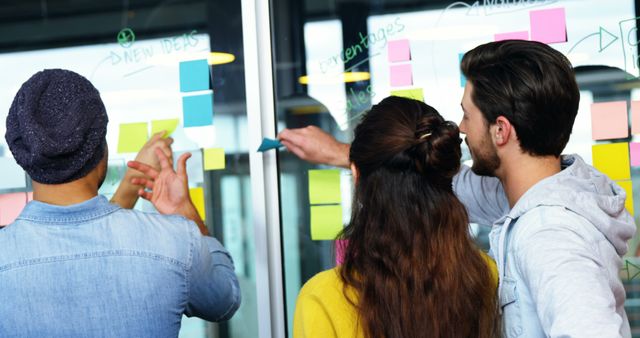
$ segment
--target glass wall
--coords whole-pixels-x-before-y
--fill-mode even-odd
[[[390,95],[422,98],[450,120],[458,123],[462,116],[460,105],[465,80],[459,69],[460,56],[478,44],[510,37],[543,41],[567,55],[575,67],[581,92],[580,108],[571,139],[564,153],[576,153],[608,174],[607,163],[632,169],[624,176],[609,175],[629,191],[629,196],[638,201],[639,163],[633,152],[640,126],[633,126],[634,101],[639,99],[636,2],[631,0],[602,1],[592,0],[482,1],[473,2],[392,0],[372,1],[318,1],[272,0],[272,14],[277,121],[280,129],[316,125],[348,143],[361,114],[371,105]],[[297,292],[305,282],[315,274],[336,265],[335,235],[349,218],[351,183],[348,171],[307,164],[286,151],[279,156],[284,266],[287,324],[290,333]],[[634,336],[640,337],[640,310],[638,238],[632,240],[621,274],[628,292],[627,308]],[[592,103],[622,102],[623,134],[603,138],[595,136],[600,126],[592,113],[601,107]],[[482,248],[487,248],[489,225],[472,224],[470,230]],[[624,151],[619,155],[612,155],[606,145],[620,145]],[[470,163],[468,151],[464,149],[463,161]],[[635,203],[630,198],[627,209],[632,210]],[[596,146],[605,145],[605,155]],[[318,220],[320,211],[328,217]]]
[[[228,322],[216,326],[196,318],[184,318],[180,337],[258,337],[258,316],[256,296],[255,251],[249,166],[249,147],[245,136],[248,132],[246,105],[242,15],[240,1],[217,1],[187,0],[183,1],[131,0],[127,1],[3,1],[0,5],[0,66],[4,74],[0,83],[0,134],[5,134],[5,119],[14,96],[21,84],[38,71],[48,68],[62,68],[75,71],[90,80],[100,92],[109,116],[107,139],[109,148],[109,166],[106,180],[99,192],[109,197],[114,193],[126,169],[125,162],[134,158],[141,145],[158,129],[172,129],[174,159],[187,150],[193,154],[187,165],[192,197],[212,234],[220,240],[233,256],[242,291],[242,304],[236,315]],[[0,226],[10,223],[30,197],[31,181],[16,164],[2,136],[0,143]],[[134,208],[155,213],[151,204],[141,200]],[[189,102],[198,102],[194,108]]]

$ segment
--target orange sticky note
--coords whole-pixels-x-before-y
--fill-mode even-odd
[[[623,138],[628,137],[628,130],[627,107],[626,101],[617,101],[613,102],[595,103],[591,105],[592,131],[592,140],[601,140]]]

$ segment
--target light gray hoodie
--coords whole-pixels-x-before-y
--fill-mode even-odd
[[[603,174],[588,165],[577,155],[562,156],[562,171],[537,183],[522,196],[511,210],[501,184],[497,178],[477,176],[466,166],[454,179],[454,190],[467,208],[471,222],[482,224],[494,224],[490,234],[491,255],[497,262],[500,279],[499,293],[505,337],[631,337],[629,323],[624,309],[625,291],[619,277],[623,255],[628,251],[627,242],[637,230],[632,217],[624,208],[626,192]]]

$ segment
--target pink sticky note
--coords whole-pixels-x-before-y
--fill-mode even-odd
[[[515,32],[511,32],[495,34],[494,37],[494,41],[513,40],[529,40],[529,32],[527,31],[517,31]]]
[[[412,75],[412,68],[411,64],[402,64],[400,65],[394,65],[390,66],[390,81],[392,87],[407,86],[411,86],[413,84]]]
[[[640,134],[640,101],[631,101],[631,130],[632,134]]]
[[[595,103],[591,105],[592,131],[592,140],[601,140],[623,138],[628,137],[628,129],[627,106],[626,101],[617,101],[613,102]]]
[[[388,62],[396,62],[407,61],[411,60],[410,45],[408,39],[404,39],[400,40],[393,40],[388,42]]]
[[[0,225],[7,225],[13,222],[24,208],[27,202],[27,193],[23,192],[17,193],[12,193],[0,195]]]
[[[633,166],[640,166],[640,143],[635,142],[631,142],[630,144],[629,142],[630,160],[630,165]]]
[[[335,251],[336,265],[341,265],[344,261],[344,257],[346,249],[348,245],[348,240],[336,240],[335,243]]]
[[[567,42],[565,8],[553,8],[555,9],[534,10],[530,12],[530,22],[531,40],[546,43],[552,43]]]

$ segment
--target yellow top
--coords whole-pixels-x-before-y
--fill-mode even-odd
[[[338,267],[318,273],[305,284],[298,295],[294,317],[293,338],[299,338],[364,337],[362,329],[358,326],[358,318],[356,310],[343,295],[343,283],[340,277]],[[490,257],[483,253],[495,282],[497,289],[498,274],[495,262]],[[350,292],[349,296],[355,301],[356,299]]]

